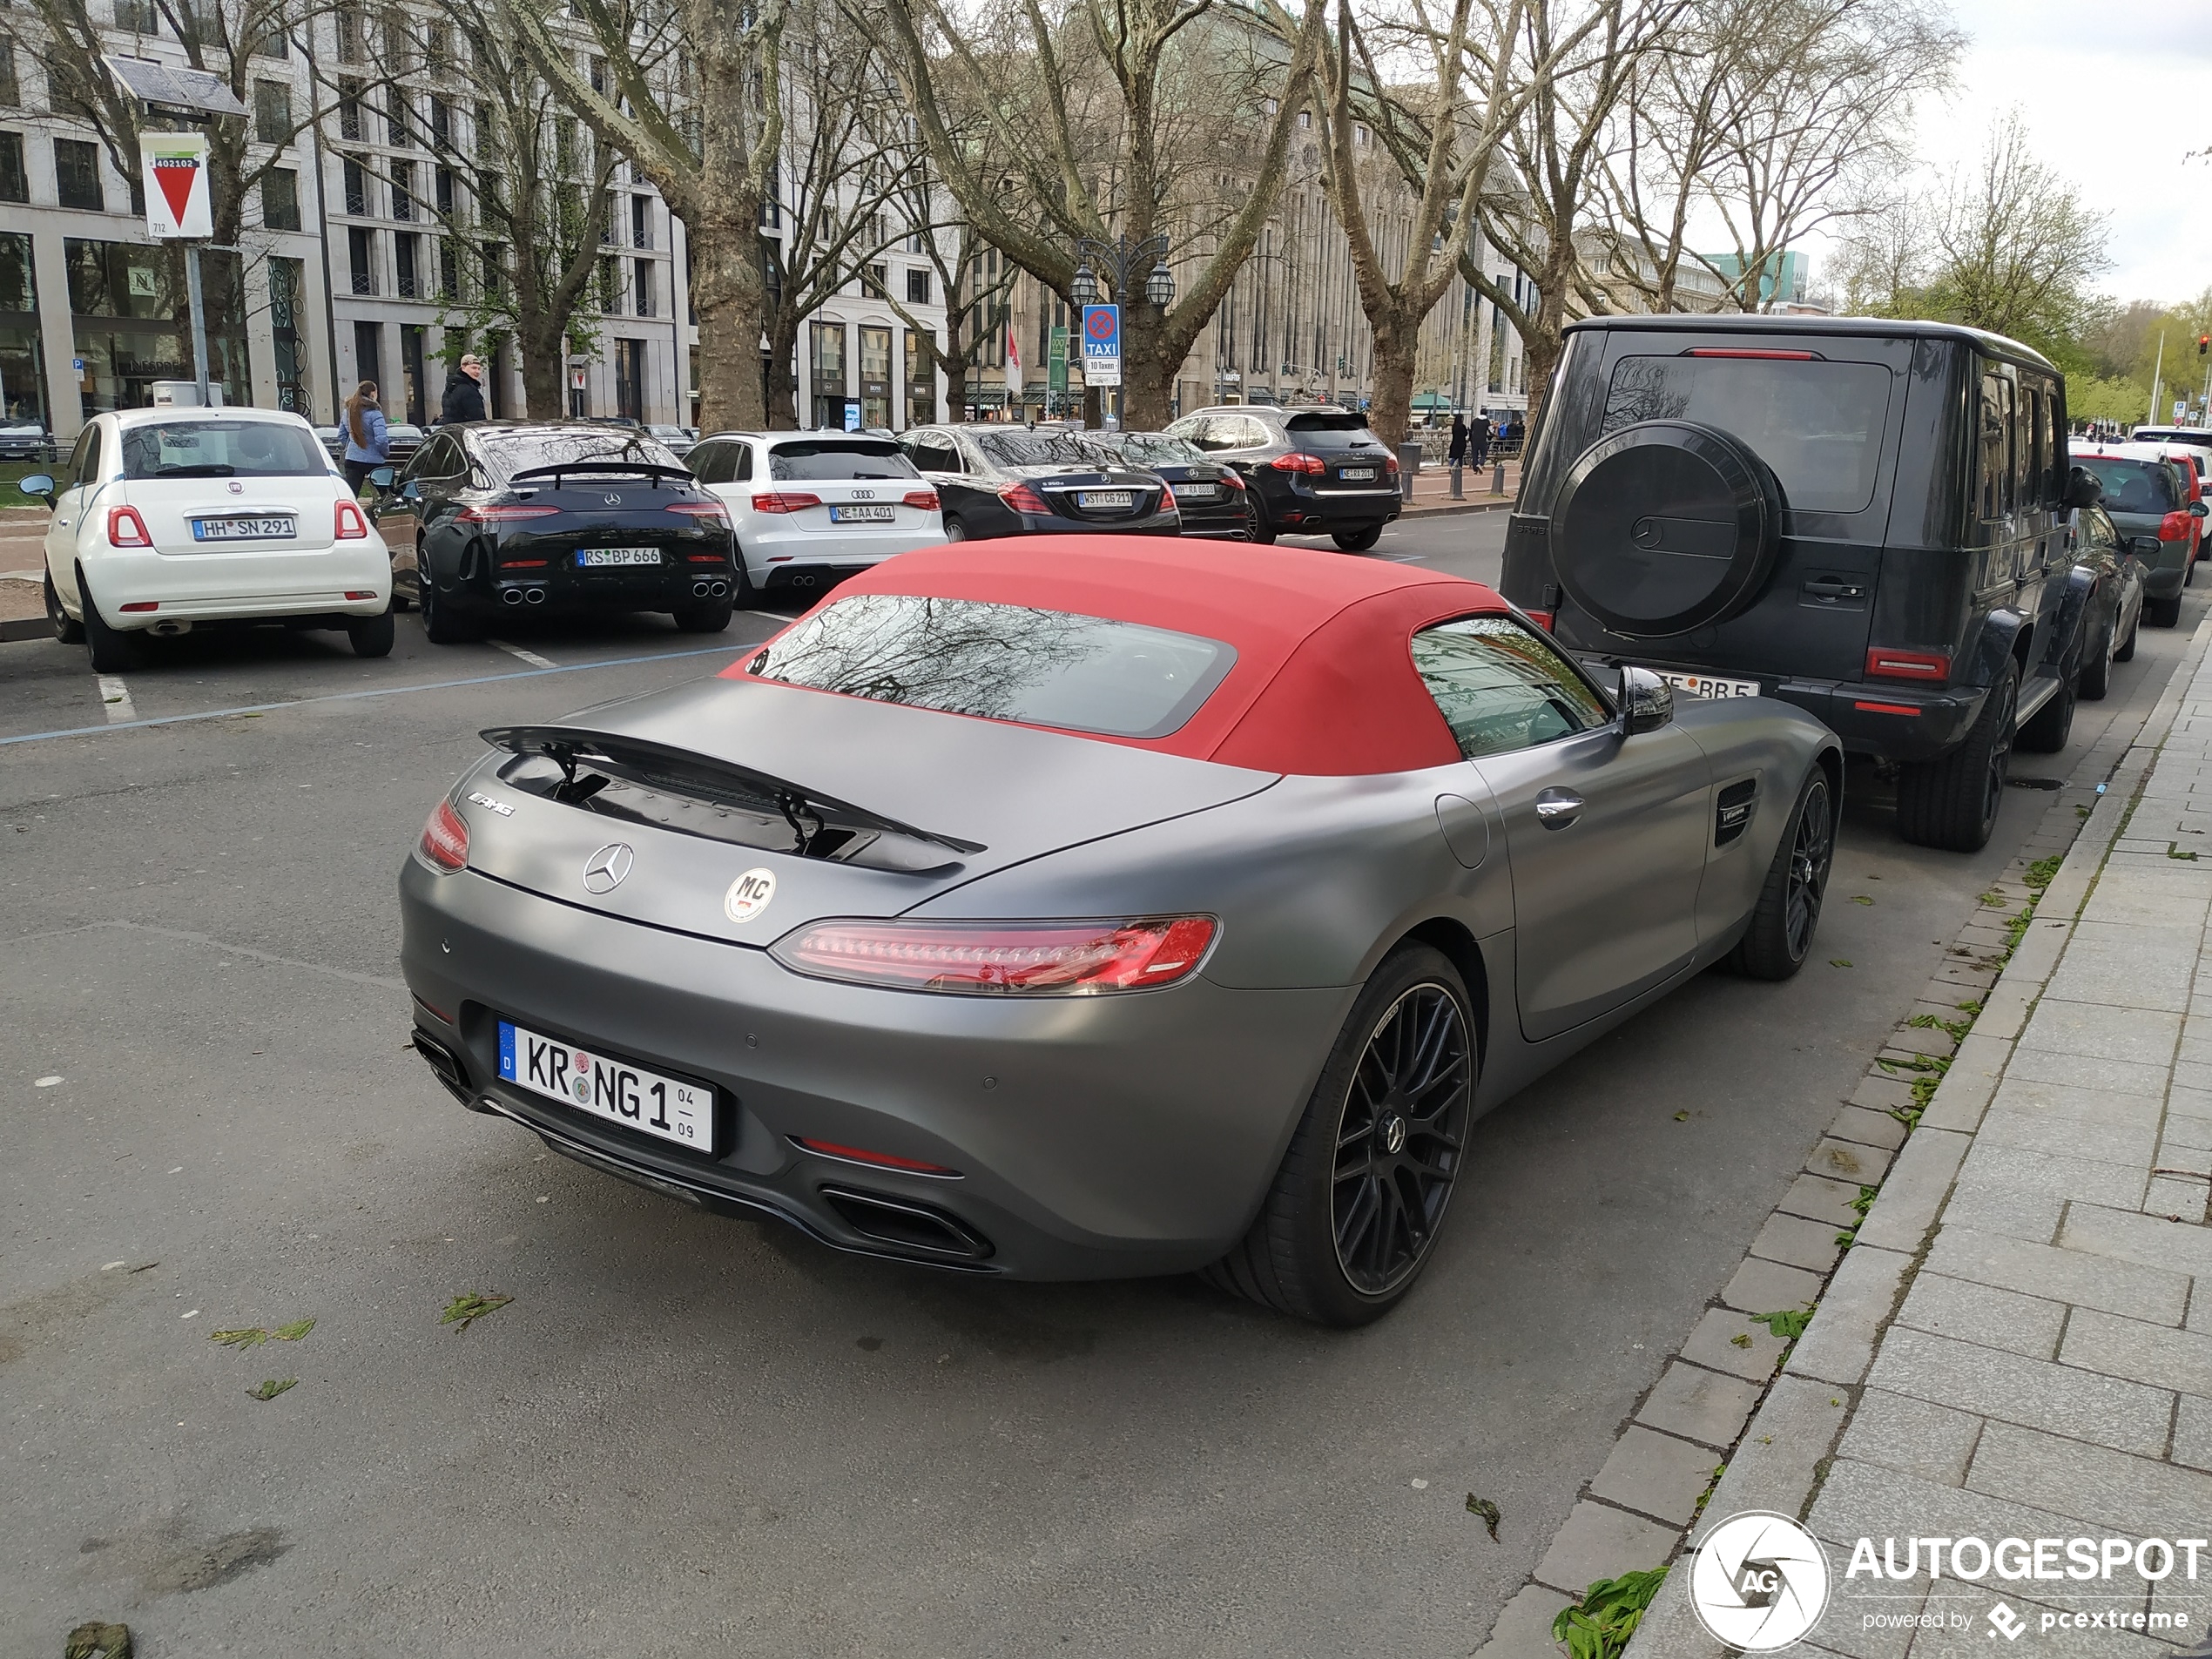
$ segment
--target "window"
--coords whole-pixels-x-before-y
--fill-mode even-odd
[[[290,142],[293,135],[290,87],[286,83],[257,79],[253,84],[253,111],[255,140],[269,145],[282,145]]]
[[[1284,424],[1291,442],[1303,449],[1323,454],[1379,445],[1380,442],[1368,428],[1363,417],[1349,414],[1312,414],[1291,415]],[[1264,438],[1247,442],[1264,442]]]
[[[395,9],[385,10],[382,22],[383,60],[387,71],[393,74],[403,74],[414,69],[413,43],[408,31],[407,16]]]
[[[1475,617],[1426,628],[1415,635],[1411,646],[1414,665],[1467,759],[1526,749],[1604,725],[1611,717],[1602,699],[1556,651],[1508,617]]]
[[[461,300],[458,260],[455,242],[448,237],[438,243],[438,284],[437,297],[449,301]]]
[[[450,218],[456,213],[456,176],[451,169],[441,165],[436,170],[435,180],[435,198],[437,212],[442,217]]]
[[[264,228],[272,230],[299,231],[302,226],[296,171],[273,168],[262,173],[260,186]]]
[[[2105,490],[2102,505],[2107,512],[2130,515],[2159,516],[2179,509],[2184,498],[2173,469],[2161,462],[2090,456],[2077,457],[2074,463],[2095,476]]]
[[[388,165],[391,190],[391,217],[395,220],[410,221],[415,218],[415,201],[412,192],[415,168],[411,162],[395,160]]]
[[[854,439],[841,441],[809,440],[779,443],[769,451],[769,477],[774,481],[851,481],[914,479],[920,475],[903,450],[893,441]]]
[[[347,231],[351,292],[356,295],[374,294],[374,232],[361,227],[350,227]]]
[[[24,203],[29,199],[23,134],[19,132],[0,132],[0,201]]]
[[[100,211],[105,210],[98,145],[90,142],[55,138],[54,152],[58,202],[62,207]]]
[[[928,472],[957,474],[965,470],[961,456],[946,435],[933,432],[909,435],[902,444],[918,469]]]
[[[2021,437],[2015,404],[2015,384],[2009,376],[1999,380],[1999,389],[2003,415],[2005,448],[2002,459],[2001,490],[2003,511],[2009,515],[2017,509]]]
[[[2059,389],[2054,385],[2045,382],[2039,401],[2038,451],[2042,460],[2043,475],[2038,487],[2042,501],[2055,504],[2062,497],[2064,453],[2058,441]]]
[[[888,282],[887,266],[881,263],[873,263],[866,266],[860,284],[863,295],[872,299],[885,298]]]
[[[272,21],[267,30],[254,42],[251,55],[257,57],[281,60],[288,57],[288,40],[285,27],[281,21]]]
[[[335,31],[337,37],[337,53],[341,63],[362,64],[368,62],[367,40],[368,32],[367,20],[363,14],[352,9],[341,9],[335,14]]]
[[[22,101],[13,42],[0,41],[0,107],[20,107]]]
[[[2006,410],[2000,375],[1987,370],[1979,378],[1977,484],[1979,517],[1986,522],[2000,517],[2004,509],[2003,493],[2007,468]]]
[[[931,273],[926,270],[910,267],[906,275],[906,298],[908,304],[925,305],[931,303],[932,287]]]
[[[452,57],[452,35],[450,26],[442,21],[432,21],[426,27],[424,49],[425,66],[434,72],[442,72],[449,67]]]
[[[1881,365],[1844,361],[1672,355],[1626,357],[1615,365],[1602,422],[1606,432],[1650,419],[1683,421],[1712,425],[1742,438],[1775,471],[1787,506],[1794,510],[1844,513],[1864,510],[1872,500],[1891,394],[1892,373]],[[1513,379],[1518,390],[1518,360]]]
[[[359,142],[363,140],[361,90],[358,83],[341,82],[339,87],[338,111],[340,136],[342,141]]]
[[[634,261],[632,287],[636,315],[642,317],[650,317],[655,315],[655,299],[652,260],[640,259]]]
[[[406,94],[395,87],[388,92],[388,143],[395,148],[410,148],[415,146],[411,133],[410,113]]]
[[[837,599],[752,658],[747,670],[759,678],[914,707],[1130,738],[1162,737],[1184,725],[1234,665],[1237,653],[1226,643],[1132,623],[993,603],[871,593]]]
[[[650,208],[651,198],[644,195],[635,195],[631,198],[631,243],[634,248],[649,249],[653,246]]]
[[[349,214],[365,217],[370,215],[369,188],[366,169],[361,158],[348,156],[342,158],[341,165],[344,211]]]
[[[725,442],[710,442],[695,447],[684,456],[684,463],[701,484],[719,484],[732,482],[731,475],[738,445]]]
[[[620,293],[621,282],[620,262],[617,259],[607,257],[600,259],[598,275],[598,293],[599,307],[603,313],[617,313],[620,309]]]
[[[452,115],[450,105],[442,98],[432,97],[428,103],[428,129],[434,145],[441,149],[449,149],[452,145]]]
[[[131,427],[123,433],[121,451],[125,479],[142,480],[166,477],[319,477],[329,472],[327,457],[306,425],[274,421],[173,420]]]
[[[412,233],[400,233],[395,237],[395,293],[401,298],[420,298],[417,263],[421,238]]]
[[[116,0],[114,12],[117,28],[140,34],[154,33],[158,26],[156,8],[153,0]]]

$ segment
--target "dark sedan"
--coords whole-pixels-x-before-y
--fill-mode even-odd
[[[900,441],[916,469],[936,488],[942,503],[944,531],[948,541],[1087,530],[1111,534],[1179,535],[1181,526],[1175,494],[1157,474],[1108,459],[1090,442],[1096,435],[1038,431],[1009,424],[911,428]]]
[[[55,460],[57,453],[51,434],[44,426],[35,421],[0,421],[0,462],[39,462]]]
[[[734,540],[726,509],[663,446],[635,431],[589,423],[501,421],[442,427],[415,454],[400,484],[400,499],[419,523],[414,554],[396,556],[395,589],[421,605],[427,635],[435,644],[477,638],[492,617],[557,609],[593,612],[665,611],[684,631],[719,632],[733,613]]]
[[[1187,441],[1164,433],[1098,432],[1086,435],[1088,441],[1110,460],[1142,468],[1163,478],[1174,493],[1183,535],[1251,540],[1253,528],[1252,511],[1244,482],[1234,468],[1213,460]]]
[[[1365,551],[1375,546],[1384,527],[1402,511],[1397,459],[1359,414],[1333,407],[1282,408],[1248,404],[1202,410],[1173,422],[1167,430],[1238,470],[1246,482],[1256,513],[1254,540],[1270,543],[1280,534],[1329,535],[1345,551]]]
[[[2078,696],[2091,700],[2101,700],[2109,691],[2111,664],[2133,659],[2145,603],[2147,568],[2103,507],[2079,509],[2074,530],[2076,566],[2093,574],[2082,631],[2084,643],[2076,687]]]

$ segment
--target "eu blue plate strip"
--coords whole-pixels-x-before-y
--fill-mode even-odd
[[[337,693],[275,702],[0,738],[0,746],[78,736],[94,735],[294,708],[331,701],[358,700],[532,678],[709,655],[738,655],[752,645],[726,645],[664,652],[436,682]]]

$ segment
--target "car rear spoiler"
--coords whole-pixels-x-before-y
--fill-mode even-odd
[[[577,775],[581,765],[652,788],[745,810],[780,814],[792,829],[799,855],[809,856],[813,843],[828,826],[892,834],[969,855],[988,850],[984,845],[928,831],[733,762],[634,737],[562,725],[516,725],[483,729],[479,736],[493,747],[520,755],[545,756],[561,767],[564,777],[556,798],[579,804],[604,786],[606,779]]]
[[[524,469],[509,475],[509,482],[517,483],[550,478],[554,488],[559,488],[564,474],[614,475],[651,477],[657,484],[664,479],[691,482],[695,476],[688,469],[615,459],[576,462]]]

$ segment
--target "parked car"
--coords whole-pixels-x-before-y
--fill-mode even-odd
[[[1656,675],[1630,667],[1613,695],[1480,584],[1391,563],[1246,545],[1075,536],[946,547],[880,563],[720,675],[546,725],[502,727],[435,808],[401,876],[402,954],[419,1052],[462,1104],[512,1119],[589,1166],[711,1211],[780,1218],[836,1248],[974,1273],[1068,1279],[1191,1271],[1286,1314],[1341,1326],[1374,1320],[1403,1298],[1434,1252],[1476,1116],[1713,963],[1779,981],[1809,958],[1830,873],[1843,756],[1819,721],[1774,701],[1677,701]]]
[[[30,463],[51,462],[56,458],[56,448],[51,433],[43,423],[34,421],[0,421],[0,462]]]
[[[429,429],[412,423],[393,422],[388,426],[389,448],[388,459],[395,467],[403,467],[428,438]]]
[[[948,541],[1087,530],[1120,534],[1177,535],[1181,524],[1174,494],[1157,474],[1103,459],[1085,433],[1035,431],[1009,424],[912,428],[899,439],[907,456],[941,497],[944,534]]]
[[[2084,643],[2077,687],[2080,697],[2100,701],[2109,691],[2111,664],[2133,659],[2145,600],[2146,567],[2101,505],[2077,509],[2073,532],[2076,565],[2090,571],[2094,578],[2087,599],[2083,624]]]
[[[1332,406],[1284,408],[1253,404],[1204,409],[1170,423],[1166,431],[1236,469],[1245,482],[1255,512],[1254,540],[1268,543],[1283,533],[1328,535],[1345,550],[1363,551],[1374,547],[1384,528],[1402,511],[1397,457],[1368,428],[1364,415]]]
[[[679,454],[700,441],[698,429],[688,426],[664,424],[647,424],[644,428],[646,434]]]
[[[199,408],[132,409],[99,415],[82,429],[61,476],[36,473],[20,481],[22,492],[46,502],[52,513],[44,542],[45,606],[60,639],[85,644],[95,672],[120,672],[139,666],[145,636],[171,637],[219,624],[281,624],[293,628],[343,629],[359,657],[388,656],[394,644],[391,556],[303,419],[293,413]]]
[[[426,634],[435,644],[475,639],[496,616],[556,610],[596,614],[646,610],[668,612],[683,631],[712,633],[726,629],[733,610],[734,546],[727,509],[669,451],[641,433],[586,422],[501,421],[442,426],[415,454],[399,481],[398,502],[417,519],[415,546],[400,558],[399,590],[421,606]]]
[[[1172,490],[1184,535],[1251,540],[1253,510],[1244,482],[1235,468],[1212,459],[1186,440],[1161,433],[1105,431],[1084,434],[1084,441],[1111,462],[1136,467],[1163,478]]]
[[[1507,532],[1502,590],[1589,661],[1648,665],[1700,695],[1780,698],[1818,717],[1853,751],[1898,762],[1897,827],[1907,841],[1960,851],[1978,850],[1991,834],[2014,746],[2055,752],[2071,729],[2090,575],[2074,566],[2063,531],[2067,512],[2093,500],[2094,486],[2068,472],[2064,378],[2040,354],[2010,341],[1950,325],[1845,318],[1606,317],[1573,325]]]
[[[946,541],[939,497],[894,440],[828,431],[715,435],[688,452],[685,464],[728,509],[738,545],[737,603],[747,603],[753,590],[820,591],[887,557]]]
[[[2146,567],[2147,617],[2155,626],[2169,627],[2178,624],[2182,589],[2190,582],[2208,503],[2200,498],[2190,462],[2167,454],[2160,445],[2126,443],[2075,452],[2074,463],[2094,477],[2101,489],[2101,505]]]
[[[316,439],[334,462],[342,462],[346,437],[343,428],[338,426],[315,426],[311,428]]]

